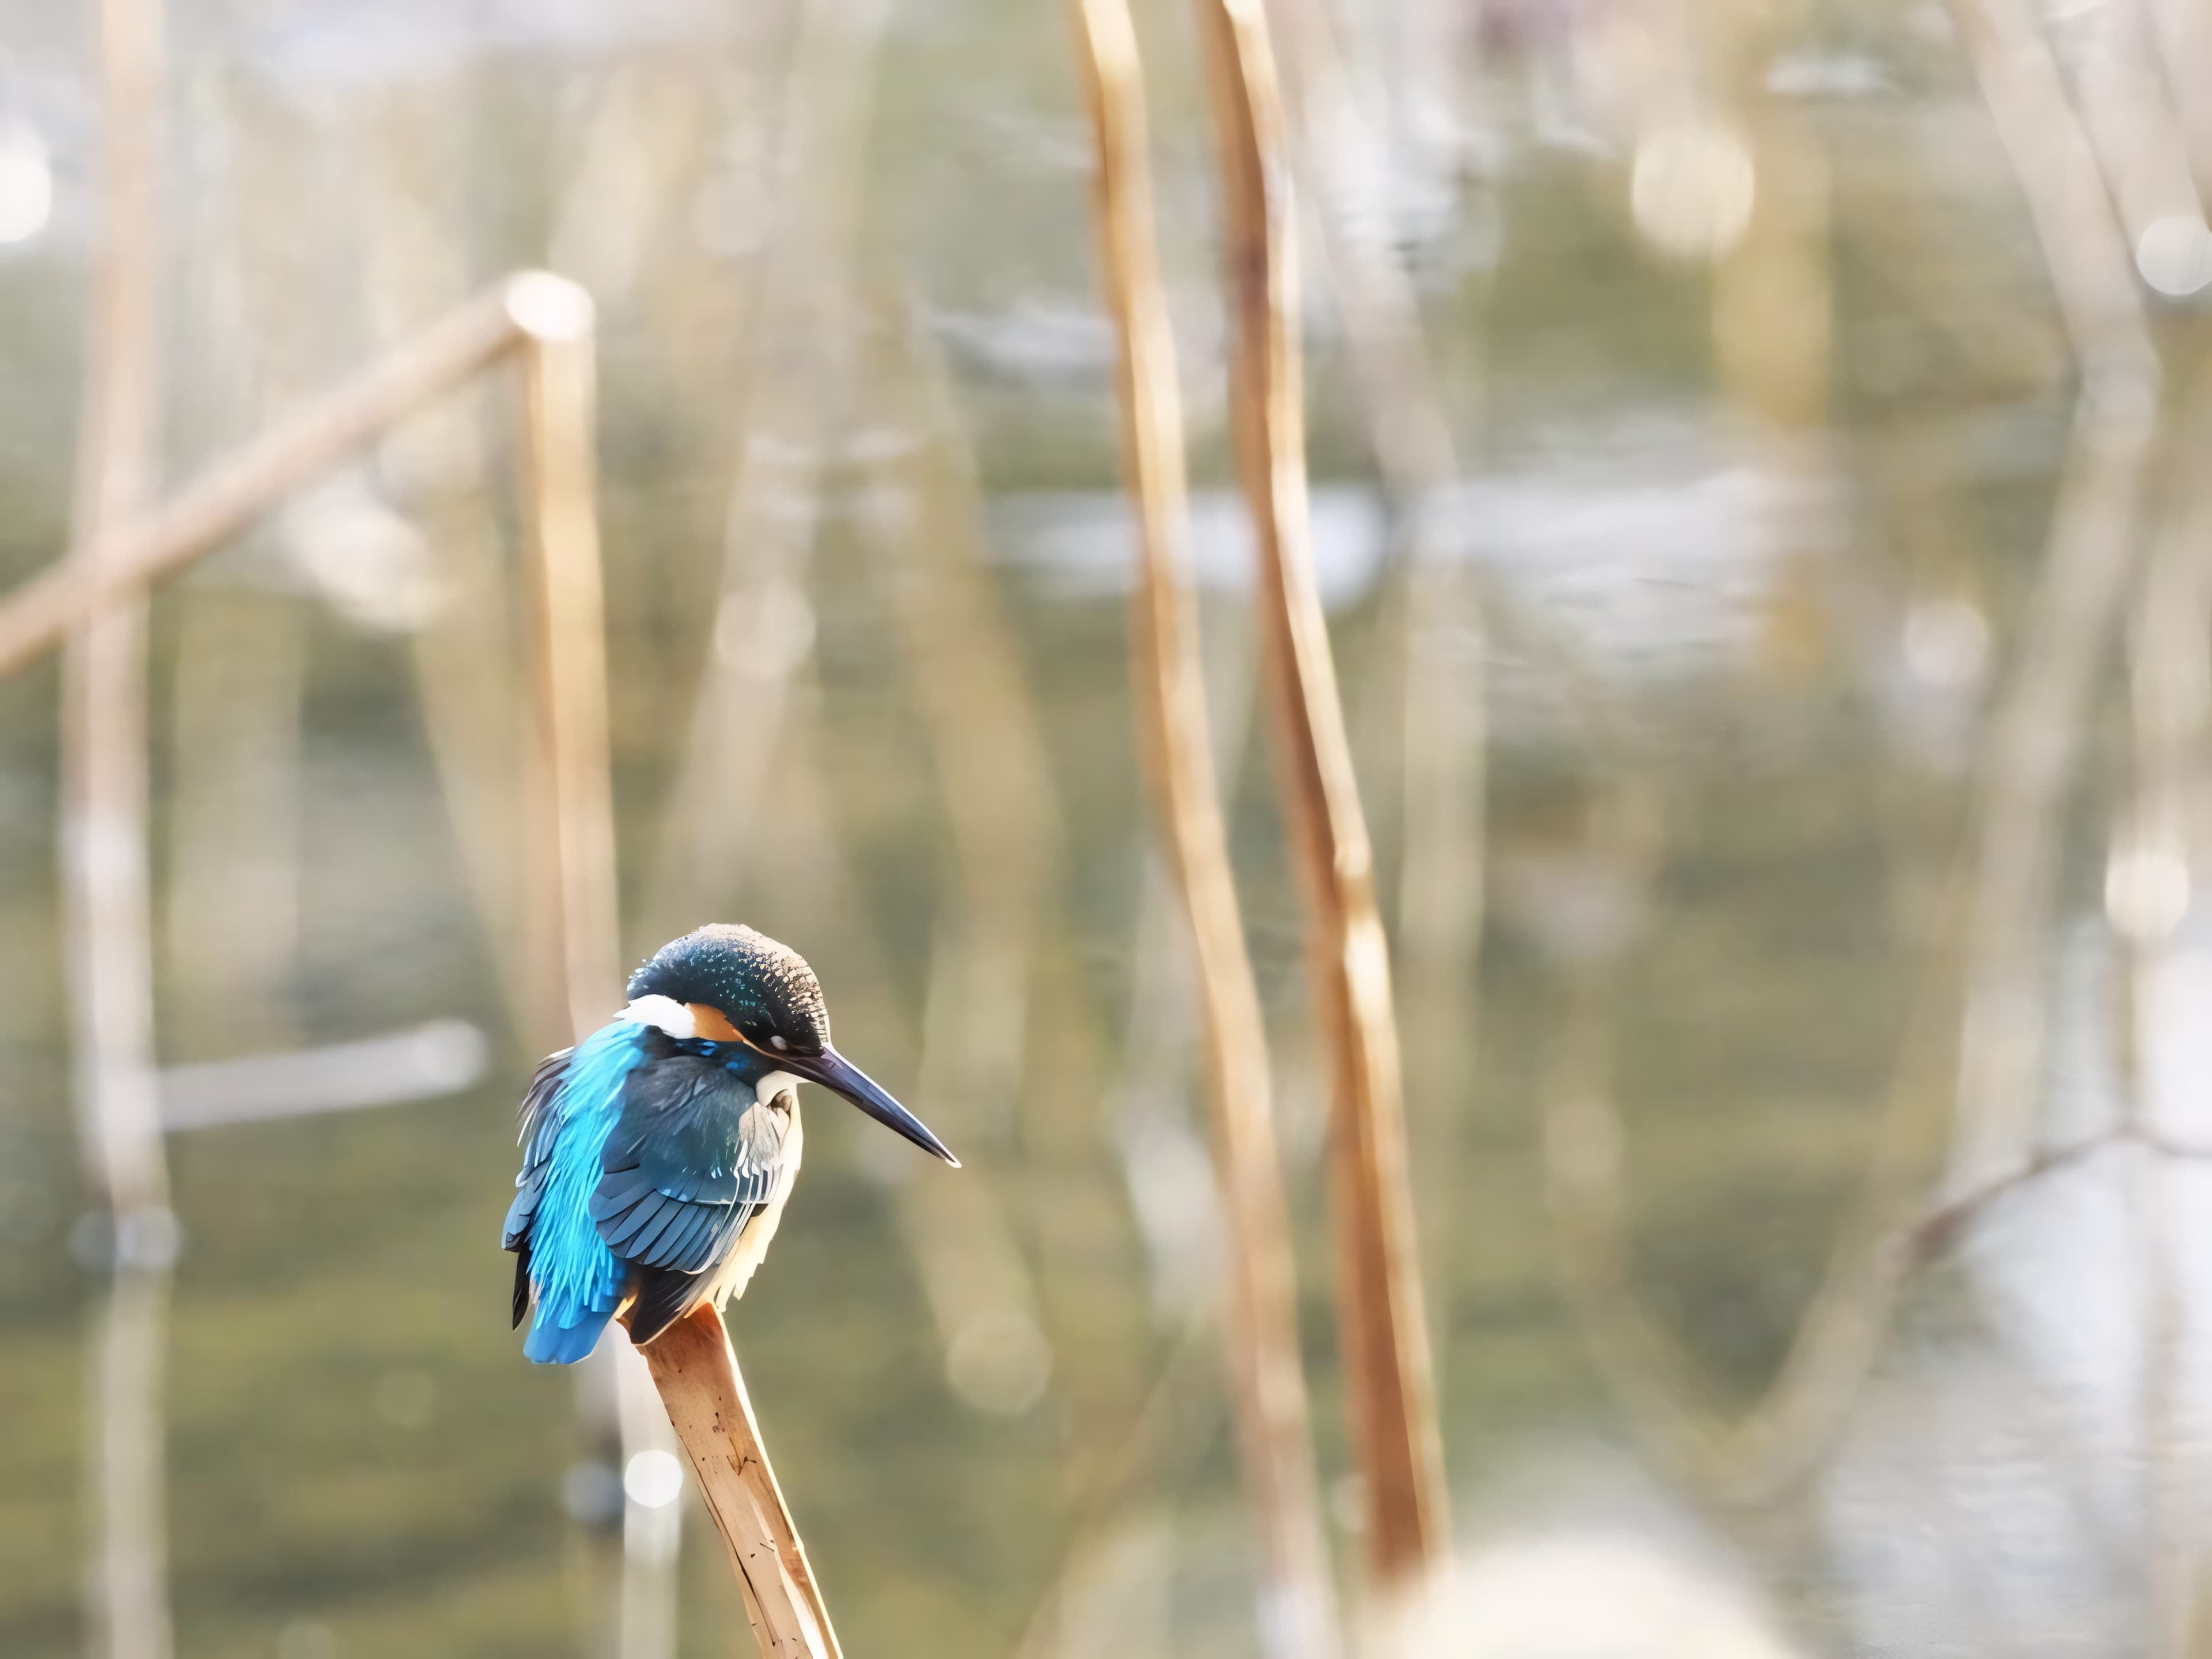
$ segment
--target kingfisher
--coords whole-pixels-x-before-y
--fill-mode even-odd
[[[629,980],[627,1006],[602,1029],[540,1064],[521,1107],[522,1166],[504,1228],[504,1248],[517,1256],[512,1314],[517,1328],[536,1309],[524,1354],[536,1364],[573,1364],[590,1354],[609,1320],[625,1316],[631,1340],[641,1346],[703,1303],[719,1307],[743,1291],[775,1233],[802,1160],[799,1083],[819,1083],[954,1168],[959,1161],[911,1112],[832,1047],[825,1001],[813,971],[795,951],[743,925],[710,924],[662,946]]]

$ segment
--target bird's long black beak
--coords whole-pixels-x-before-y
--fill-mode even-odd
[[[959,1159],[917,1118],[885,1090],[832,1048],[825,1048],[820,1054],[808,1055],[787,1051],[773,1056],[780,1067],[833,1090],[878,1121],[891,1128],[918,1146],[957,1169]]]

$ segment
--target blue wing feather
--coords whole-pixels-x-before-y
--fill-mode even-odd
[[[527,1248],[530,1279],[536,1293],[536,1315],[524,1352],[538,1363],[571,1363],[588,1354],[620,1300],[624,1276],[621,1264],[602,1240],[589,1212],[589,1198],[601,1175],[601,1151],[621,1112],[627,1080],[647,1058],[646,1027],[617,1021],[543,1066],[525,1103],[522,1136],[526,1153],[507,1224],[507,1249]]]
[[[723,1259],[751,1212],[773,1190],[775,1169],[752,1163],[745,1151],[739,1126],[744,1112],[754,1104],[754,1090],[715,1059],[681,1053],[658,1060],[629,1079],[619,1121],[604,1144],[603,1176],[590,1206],[603,1240],[627,1261],[684,1273],[702,1274]]]

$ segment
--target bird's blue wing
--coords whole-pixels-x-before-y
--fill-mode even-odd
[[[781,1169],[781,1120],[745,1121],[755,1103],[753,1089],[716,1060],[678,1053],[634,1071],[626,1079],[621,1112],[602,1149],[600,1176],[589,1208],[605,1247],[628,1263],[688,1274],[702,1273],[724,1258],[749,1216],[773,1194]]]
[[[514,1252],[525,1243],[544,1193],[561,1118],[556,1100],[568,1076],[574,1049],[562,1050],[541,1062],[520,1107],[519,1140],[523,1148],[523,1164],[516,1181],[517,1194],[506,1218],[502,1249]]]
[[[518,1323],[530,1290],[535,1291],[537,1314],[525,1353],[534,1360],[568,1363],[585,1356],[619,1303],[623,1277],[620,1263],[600,1239],[589,1212],[590,1196],[600,1176],[600,1157],[609,1133],[621,1115],[626,1079],[652,1058],[649,1028],[617,1021],[542,1066],[524,1103],[521,1135],[525,1158],[505,1228],[507,1248],[519,1253],[516,1298]]]

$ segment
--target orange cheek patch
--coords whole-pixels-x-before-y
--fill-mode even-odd
[[[700,1038],[720,1042],[740,1042],[744,1041],[720,1010],[712,1006],[700,1003],[685,1004],[694,1023],[694,1034]]]

